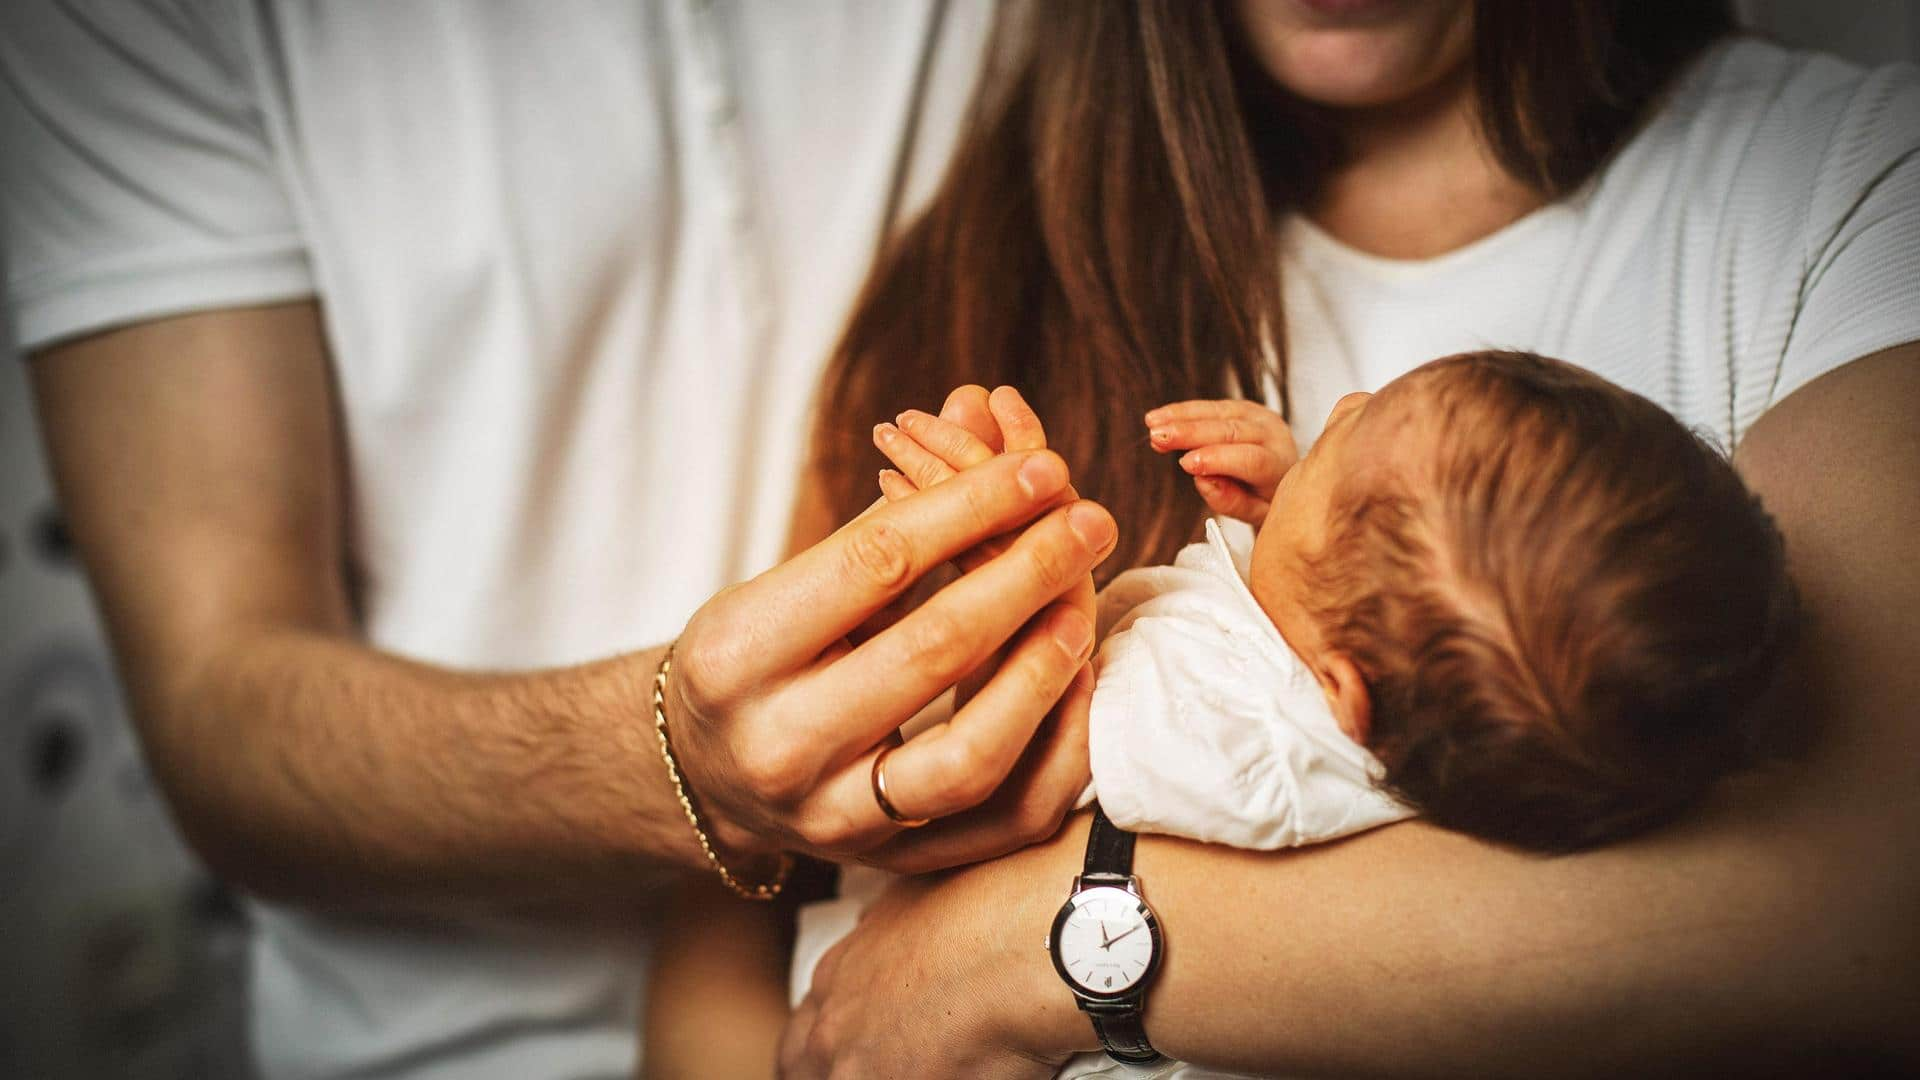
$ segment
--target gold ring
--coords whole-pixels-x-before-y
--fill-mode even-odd
[[[874,797],[879,807],[889,820],[904,828],[912,829],[927,825],[931,819],[923,818],[917,819],[907,818],[898,811],[889,798],[883,767],[885,758],[902,744],[893,740],[877,754],[872,765],[871,780]]]

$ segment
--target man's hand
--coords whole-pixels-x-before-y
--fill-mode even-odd
[[[1116,529],[1104,509],[1074,499],[1063,462],[1045,448],[1044,432],[1013,417],[1000,454],[977,439],[924,492],[903,491],[784,566],[716,598],[688,625],[669,690],[688,749],[684,765],[724,844],[741,851],[800,850],[908,871],[1000,855],[1053,833],[1085,783],[1084,690],[1048,724],[1041,723],[1090,656],[1093,644],[1091,568],[1112,549]],[[903,815],[945,819],[905,835],[879,811],[870,788],[872,760],[892,732],[930,700],[965,679],[970,692],[951,720],[917,736],[888,759],[888,780]],[[957,557],[969,571],[918,609],[855,647],[844,638],[926,572]]]
[[[1193,476],[1198,493],[1214,512],[1241,520],[1257,528],[1264,522],[1281,478],[1300,458],[1288,423],[1274,411],[1247,400],[1189,400],[1159,407],[1145,414],[1151,447],[1159,453],[1188,450],[1179,460],[1180,467]]]
[[[898,501],[955,476],[959,471],[985,463],[999,453],[1046,449],[1047,437],[1041,421],[1017,390],[1003,385],[989,394],[984,388],[969,384],[951,391],[938,418],[913,409],[901,414],[896,424],[882,423],[874,427],[874,444],[896,467],[879,473],[879,486],[888,501]],[[989,539],[954,559],[960,570],[969,571],[1004,551],[1015,539],[1009,535]],[[1095,586],[1090,573],[1082,576],[1063,599],[1092,618],[1095,614]],[[999,665],[991,663],[960,684],[958,702],[970,700],[986,675]],[[1079,498],[1070,486],[1059,496],[1063,502]]]

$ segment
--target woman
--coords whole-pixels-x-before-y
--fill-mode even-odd
[[[1036,403],[1082,491],[1113,508],[1124,539],[1102,574],[1165,558],[1191,536],[1204,507],[1148,449],[1137,417],[1167,401],[1265,388],[1306,443],[1332,400],[1440,354],[1489,343],[1536,349],[1589,365],[1720,436],[1782,524],[1814,619],[1802,685],[1829,731],[1803,769],[1730,789],[1701,819],[1628,847],[1540,864],[1411,824],[1298,856],[1262,857],[1145,838],[1135,865],[1173,943],[1144,1025],[1169,1056],[1254,1071],[1582,1071],[1692,1056],[1778,1065],[1778,1052],[1917,1054],[1910,1025],[1920,941],[1900,913],[1920,902],[1915,869],[1877,857],[1920,838],[1920,803],[1899,780],[1915,686],[1887,600],[1920,601],[1911,530],[1920,519],[1920,455],[1902,429],[1920,399],[1920,84],[1908,70],[1865,73],[1730,36],[1726,6],[1248,0],[1232,5],[1073,5],[1007,31],[946,186],[877,267],[823,395],[821,465],[840,516],[870,500],[871,470],[854,464],[869,423],[967,382],[1014,382]],[[1071,1051],[1098,1046],[1035,945],[1086,842],[1081,821],[1047,844],[940,881],[900,884],[825,962],[786,1036],[784,1062],[799,1075],[1044,1076]]]

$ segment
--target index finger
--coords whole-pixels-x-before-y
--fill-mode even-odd
[[[1049,450],[1002,455],[909,497],[876,507],[818,543],[734,590],[727,608],[726,624],[715,632],[735,637],[733,655],[749,657],[760,672],[792,670],[808,663],[931,570],[985,540],[1019,527],[1057,504],[1068,478],[1065,462]]]

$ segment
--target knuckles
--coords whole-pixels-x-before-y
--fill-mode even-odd
[[[802,841],[813,848],[821,850],[840,850],[846,848],[857,836],[856,827],[853,822],[840,815],[810,817],[798,822],[794,828]]]
[[[708,715],[715,711],[723,711],[731,700],[730,673],[736,670],[725,646],[717,648],[690,624],[675,651],[671,678],[678,683],[679,697],[695,715]]]
[[[987,485],[976,483],[962,485],[969,525],[977,533],[989,532],[997,523],[995,491]]]
[[[854,583],[889,595],[902,589],[913,579],[913,555],[910,540],[899,529],[883,521],[873,520],[859,523],[847,534],[845,548],[846,568]]]
[[[734,754],[741,785],[761,801],[771,805],[782,806],[796,804],[811,788],[811,777],[795,740],[776,738],[757,739],[750,745],[737,748]]]
[[[900,660],[910,670],[936,673],[942,682],[959,677],[967,651],[968,633],[964,624],[946,607],[937,603],[931,603],[914,612],[894,627],[899,635],[904,656]]]
[[[1064,529],[1035,535],[1027,548],[1027,560],[1037,582],[1049,593],[1062,591],[1081,573],[1085,572],[1078,559],[1069,556]]]
[[[1070,663],[1077,666],[1080,657],[1069,657],[1049,639],[1045,648],[1034,650],[1025,662],[1017,665],[1016,670],[1026,700],[1038,703],[1043,707],[1051,704],[1059,694],[1064,675],[1070,677],[1071,671],[1061,672],[1061,668]]]
[[[1035,844],[1050,838],[1057,833],[1077,796],[1077,792],[1064,798],[1046,798],[1030,797],[1022,802],[1014,824],[1015,831],[1025,844]]]
[[[943,766],[936,784],[936,799],[949,813],[975,806],[985,801],[997,787],[1002,778],[991,757],[971,741],[950,735],[952,746],[945,750]]]

